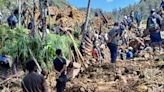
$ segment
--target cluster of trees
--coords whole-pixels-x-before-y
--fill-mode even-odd
[[[160,8],[160,4],[162,0],[141,0],[140,2],[133,5],[129,5],[128,7],[118,9],[114,9],[112,12],[112,15],[115,17],[112,17],[116,20],[120,20],[123,15],[131,14],[130,13],[132,10],[134,11],[138,11],[141,12],[143,19],[146,19],[150,13],[151,8],[152,9],[156,9],[158,11]]]
[[[10,12],[19,7],[19,3],[20,5],[19,1],[24,2],[26,2],[26,5],[31,8],[33,7],[33,2],[34,0],[5,0],[0,0],[0,13],[1,11],[4,15],[5,16],[9,15]],[[50,6],[53,5],[54,5],[59,8],[60,8],[68,4],[66,0],[47,0]],[[35,0],[37,3],[39,1],[45,1],[43,0]]]

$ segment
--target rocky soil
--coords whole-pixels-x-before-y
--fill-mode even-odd
[[[121,62],[121,61],[116,64],[111,64],[105,63],[100,66],[101,65],[95,65],[97,64],[91,66],[87,69],[81,72],[80,73],[76,78],[71,80],[67,83],[66,92],[164,92],[164,62],[162,61],[127,61]],[[3,84],[0,87],[0,92],[21,92],[21,85],[20,87],[21,78],[15,79],[17,78],[14,78],[9,81],[7,81]],[[52,92],[54,91],[55,83],[56,83],[55,80],[54,73],[50,73],[50,74],[47,80],[49,87],[49,91]]]
[[[164,67],[163,65],[159,65],[159,62],[163,62],[161,61],[130,61],[126,62],[118,62],[116,65],[112,64],[103,64],[102,66],[96,65],[94,65],[90,67],[86,70],[81,73],[77,78],[69,82],[68,83],[66,92],[164,92]]]

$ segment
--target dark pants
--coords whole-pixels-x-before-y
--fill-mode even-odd
[[[16,22],[12,21],[13,22],[9,22],[8,24],[11,29],[12,29],[16,27]]]
[[[130,23],[128,23],[128,30],[131,30],[132,28],[132,24]]]
[[[160,30],[159,32],[151,32],[150,34],[151,42],[151,46],[154,48],[157,46],[155,45],[159,46],[159,50],[161,47],[162,39],[160,34]]]
[[[4,80],[5,79],[8,77],[8,71],[10,67],[9,68],[9,64],[2,64],[1,63],[0,68],[1,66],[2,76],[0,74],[0,78],[1,76]]]
[[[109,42],[108,47],[109,48],[111,55],[111,63],[116,63],[117,56],[117,52],[118,46],[114,44],[110,43]]]
[[[138,28],[140,25],[140,23],[141,21],[137,19],[136,20]]]
[[[57,81],[56,88],[56,92],[64,92],[65,86],[66,88],[66,83],[68,79],[66,76],[60,76],[60,78],[55,81]],[[62,81],[60,79],[61,77]]]

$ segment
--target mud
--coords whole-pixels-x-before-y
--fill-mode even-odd
[[[130,61],[126,62],[119,62],[115,65],[116,64],[104,64],[100,66],[101,65],[94,65],[90,67],[86,70],[81,73],[77,78],[69,82],[67,86],[66,92],[164,92],[164,73],[163,69],[157,66],[157,61]]]
[[[111,64],[105,63],[101,65],[96,65],[96,64],[91,66],[85,70],[80,72],[78,76],[74,79],[71,80],[67,83],[66,92],[164,92],[164,62],[162,61],[127,61],[121,62],[121,61],[116,64]],[[18,78],[14,78],[8,81],[1,85],[0,86],[0,92],[21,92],[21,81],[22,77]],[[56,84],[55,80],[55,76],[53,72],[48,76],[47,80],[49,87],[49,92],[53,92]]]

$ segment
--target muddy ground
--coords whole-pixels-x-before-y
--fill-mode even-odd
[[[66,92],[164,92],[164,66],[160,64],[162,61],[130,61],[126,62],[119,62],[115,65],[116,64],[103,64],[102,66],[96,65],[94,65],[90,67],[84,71],[75,79],[69,82],[68,83]]]
[[[108,64],[108,63],[100,65],[96,65],[96,64],[91,66],[87,69],[81,72],[80,73],[75,79],[71,80],[67,83],[66,92],[164,92],[164,62],[162,61],[127,61],[121,62],[121,61],[116,64]],[[21,83],[21,78],[15,79],[14,77],[13,79],[7,82],[6,82],[2,85],[1,86],[0,92],[21,92],[20,81]],[[54,92],[55,80],[54,74],[53,73],[48,77],[47,81],[49,85],[50,92]]]

